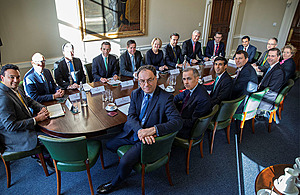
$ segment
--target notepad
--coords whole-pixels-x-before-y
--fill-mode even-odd
[[[49,118],[54,118],[62,116],[66,115],[65,114],[62,108],[61,104],[56,104],[48,106],[47,105],[47,109],[49,113],[50,113]]]

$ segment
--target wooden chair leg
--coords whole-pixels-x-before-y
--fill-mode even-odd
[[[240,136],[239,143],[243,142],[242,141],[243,128],[241,128],[240,132]]]
[[[53,158],[53,161],[55,169],[57,180],[57,195],[60,195],[61,187],[61,174],[57,167],[57,163]]]
[[[268,129],[269,134],[271,130],[271,126],[273,117],[273,112],[270,113],[270,114],[268,128]]]
[[[102,146],[100,149],[100,158],[103,171],[105,169],[104,164],[103,151]]]
[[[166,171],[168,179],[170,185],[173,186],[173,183],[170,175],[169,166],[170,153],[168,153],[168,160],[165,166],[166,167]]]
[[[227,134],[226,132],[227,135],[227,140],[229,145],[230,143],[230,123],[227,127]]]
[[[203,152],[203,138],[202,141],[200,143],[200,150],[201,158],[203,158],[204,157]]]
[[[255,117],[253,117],[252,120],[252,132],[254,135],[255,131]]]
[[[213,133],[212,137],[210,150],[210,154],[212,154],[213,148],[214,139],[217,127],[217,123],[219,122],[215,122],[214,127]]]
[[[189,173],[189,166],[190,154],[192,146],[192,144],[193,140],[190,140],[189,142],[189,146],[187,154],[186,165],[186,172],[188,176]]]
[[[89,164],[89,160],[87,160],[85,161],[87,174],[90,188],[91,192],[91,195],[94,195],[94,193],[91,177]]]
[[[146,165],[142,164],[142,195],[145,195],[145,180],[144,182],[145,178],[145,166]]]
[[[2,157],[1,155],[1,157],[5,166],[6,173],[7,179],[7,188],[10,188],[11,184],[11,174],[10,165],[10,161],[5,161]]]
[[[43,154],[41,153],[39,153],[38,156],[40,160],[44,171],[46,176],[47,176],[48,178],[49,174],[47,167],[45,163]]]

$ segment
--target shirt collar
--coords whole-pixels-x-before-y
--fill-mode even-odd
[[[149,100],[150,99],[151,99],[154,93],[155,92],[153,92],[149,94],[150,96]],[[144,95],[144,98],[146,94],[148,94],[143,91]]]
[[[276,62],[275,64],[271,65],[270,66],[270,70],[277,64],[280,62]]]
[[[190,92],[190,97],[196,88],[197,88],[198,84],[197,82],[197,84],[193,89],[189,90]]]

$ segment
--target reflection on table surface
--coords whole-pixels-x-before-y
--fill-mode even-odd
[[[43,132],[52,136],[59,137],[72,137],[84,135],[88,137],[94,137],[103,135],[107,134],[111,130],[120,127],[126,122],[127,116],[118,110],[116,109],[117,115],[112,117],[106,114],[108,113],[105,108],[109,102],[102,101],[102,93],[92,95],[88,91],[87,96],[88,106],[84,107],[78,106],[80,113],[74,114],[70,111],[68,109],[64,103],[61,104],[65,111],[65,116],[40,122],[38,124]],[[98,82],[89,83],[93,87],[103,86],[107,89],[110,89],[113,93],[113,99],[122,98],[120,97],[130,96],[132,91],[138,88],[138,81],[134,79],[134,86],[122,88],[121,85],[116,86],[112,86],[106,83]],[[179,90],[185,89],[182,82],[182,71],[180,74],[176,75],[176,82],[175,91],[172,93],[175,95],[179,94]],[[215,74],[212,67],[207,68],[200,64],[199,69],[201,78],[204,76],[211,74],[215,79]],[[159,74],[158,85],[164,84],[166,88],[169,84],[170,76],[169,72],[164,74]],[[69,95],[80,92],[78,90],[67,90],[65,95]],[[52,101],[43,103],[46,106],[58,103],[58,101]],[[132,80],[133,78],[121,76],[120,81]],[[234,73],[235,69],[229,67],[228,72],[230,73]]]

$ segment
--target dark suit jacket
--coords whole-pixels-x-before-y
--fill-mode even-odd
[[[188,94],[188,89],[183,92],[175,96],[174,101],[175,105],[176,105],[178,110],[183,112],[181,114],[181,116],[183,120],[183,125],[182,129],[178,132],[177,136],[185,138],[189,138],[190,134],[190,132],[195,122],[198,118],[206,115],[210,113],[211,111],[211,100],[207,92],[202,86],[202,85],[199,84],[193,92],[185,106],[182,111],[182,103],[183,104],[182,102]]]
[[[172,69],[175,69],[176,67],[177,62],[178,64],[178,58],[179,60],[179,64],[182,64],[184,59],[182,55],[180,46],[176,45],[175,49],[175,53],[176,57],[175,58],[174,53],[171,45],[169,44],[167,44],[163,49],[164,56],[165,62],[168,67]]]
[[[196,59],[196,55],[197,57],[198,55],[199,59],[203,60],[202,49],[201,44],[200,42],[196,42],[195,48],[195,52],[193,54],[193,46],[192,41],[193,40],[189,39],[185,41],[184,40],[182,47],[182,55],[185,56],[186,54],[188,62],[190,62],[191,59]]]
[[[263,72],[267,71],[267,70],[270,66],[270,65],[267,60],[265,62],[262,66],[262,64],[265,58],[268,54],[268,50],[266,51],[264,51],[264,52],[261,56],[259,60],[255,63],[258,67],[258,69],[259,69]]]
[[[43,72],[46,82],[44,82],[42,78],[34,69],[35,68],[32,68],[25,74],[24,79],[24,87],[26,94],[27,95],[33,99],[39,102],[49,101],[53,100],[53,94],[59,89],[54,81],[50,71],[48,69],[44,69]]]
[[[177,131],[182,128],[182,121],[180,115],[177,110],[173,102],[173,95],[169,94],[158,87],[156,87],[155,91],[148,105],[146,113],[146,117],[143,127],[139,119],[140,114],[142,101],[143,101],[144,93],[141,88],[134,90],[131,94],[131,100],[127,118],[127,121],[124,126],[123,131],[119,135],[119,137],[123,138],[132,133],[132,135],[142,128],[147,128],[152,127],[155,125],[157,128],[159,136],[162,136],[169,133]]]
[[[106,71],[104,60],[104,58],[101,53],[100,55],[99,55],[93,59],[92,66],[92,71],[93,77],[95,82],[100,80],[102,77],[105,78],[109,78],[115,76],[113,75],[118,75],[118,64],[117,60],[115,56],[109,54],[108,58],[108,62],[107,67],[108,65],[108,71]]]
[[[205,56],[211,58],[213,55],[214,57],[214,40],[210,40],[212,41],[208,41],[205,52]],[[220,55],[224,57],[225,57],[225,44],[222,42],[219,43],[219,48],[216,56],[220,56]]]
[[[66,88],[70,85],[70,81],[69,79],[70,73],[64,57],[62,57],[59,61],[55,62],[54,67],[54,73],[55,79],[58,85],[63,89],[68,89]],[[86,83],[86,77],[84,72],[83,69],[81,61],[79,58],[74,58],[73,56],[73,65],[75,70],[75,74],[77,79],[77,85],[78,83],[79,85],[81,80],[83,83]],[[73,81],[74,83],[74,80]]]
[[[226,70],[218,81],[216,86],[214,90],[213,91],[214,85],[215,84],[209,85],[203,85],[209,90],[211,90],[210,96],[212,101],[212,106],[217,105],[215,104],[220,104],[222,100],[223,101],[230,100],[231,93],[232,89],[233,83],[232,79],[227,72]]]
[[[159,67],[164,65],[164,61],[163,52],[160,50],[158,50],[158,54],[154,54],[154,53],[151,49],[146,52],[146,64],[148,65],[152,65],[157,69],[155,70],[159,70]]]
[[[256,87],[257,89],[258,79],[255,69],[251,66],[252,65],[248,63],[246,64],[245,64],[238,76],[234,79],[233,83],[233,87],[232,91],[231,98],[234,99],[241,97],[243,95],[248,95],[253,92],[256,91],[255,89],[250,91],[249,88],[249,86],[253,87],[253,84],[257,86]]]
[[[296,65],[293,59],[294,58],[290,58],[288,59],[281,65],[283,70],[285,73],[285,82],[286,82],[294,76],[296,69]]]
[[[127,50],[120,56],[120,69],[121,75],[126,76],[133,77],[134,70],[132,70],[132,65],[131,61],[130,56]],[[137,71],[139,67],[143,65],[141,52],[140,51],[136,51],[135,55],[134,56],[136,69]]]
[[[248,56],[248,62],[251,63],[252,63],[253,59],[255,56],[257,48],[254,46],[250,44],[249,45],[249,46],[247,50]],[[236,51],[242,50],[244,49],[243,45],[239,45]]]
[[[20,100],[11,89],[4,85],[5,84],[0,83],[0,141],[5,144],[6,149],[5,151],[9,152],[26,151],[34,149],[37,145],[37,135],[34,129],[34,121],[31,113],[27,111],[23,104]],[[40,111],[43,106],[30,98],[26,96],[23,90],[19,90],[25,104],[36,112]]]

